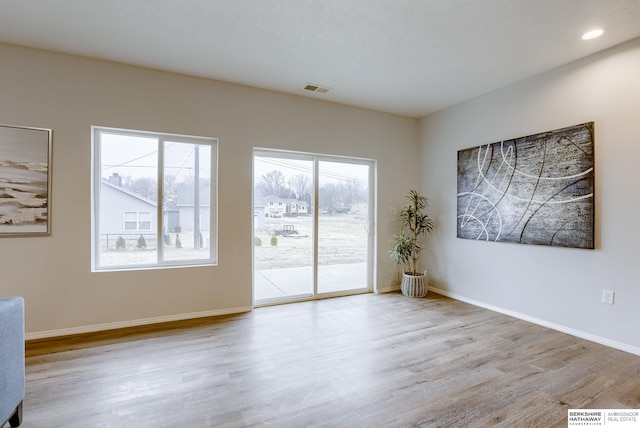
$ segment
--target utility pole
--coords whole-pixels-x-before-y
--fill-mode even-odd
[[[199,145],[195,143],[194,156],[194,250],[200,250],[202,247],[202,236],[200,230],[200,189],[199,166]]]

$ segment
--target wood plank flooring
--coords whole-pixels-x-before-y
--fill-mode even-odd
[[[424,299],[411,299],[398,294],[364,295],[256,309],[251,313],[62,338],[31,341],[27,344],[27,384],[23,427],[359,427],[566,427],[568,408],[640,408],[640,357],[431,293]]]

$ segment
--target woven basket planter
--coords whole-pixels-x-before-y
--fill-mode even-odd
[[[423,274],[415,276],[405,273],[403,273],[401,284],[401,288],[402,294],[406,296],[411,297],[421,298],[426,296],[428,291],[427,287],[428,285],[428,278],[425,271]]]

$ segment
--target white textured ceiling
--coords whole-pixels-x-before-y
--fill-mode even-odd
[[[0,0],[0,41],[154,68],[285,92],[414,117],[421,117],[640,36],[640,0]],[[588,43],[579,38],[585,30],[599,26],[607,27],[606,36]],[[330,92],[323,95],[302,90],[306,82],[331,87]]]

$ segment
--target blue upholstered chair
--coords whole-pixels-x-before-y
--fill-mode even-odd
[[[13,427],[19,426],[22,421],[22,404],[25,394],[25,354],[24,331],[24,300],[20,297],[0,298],[0,428],[8,422]]]

